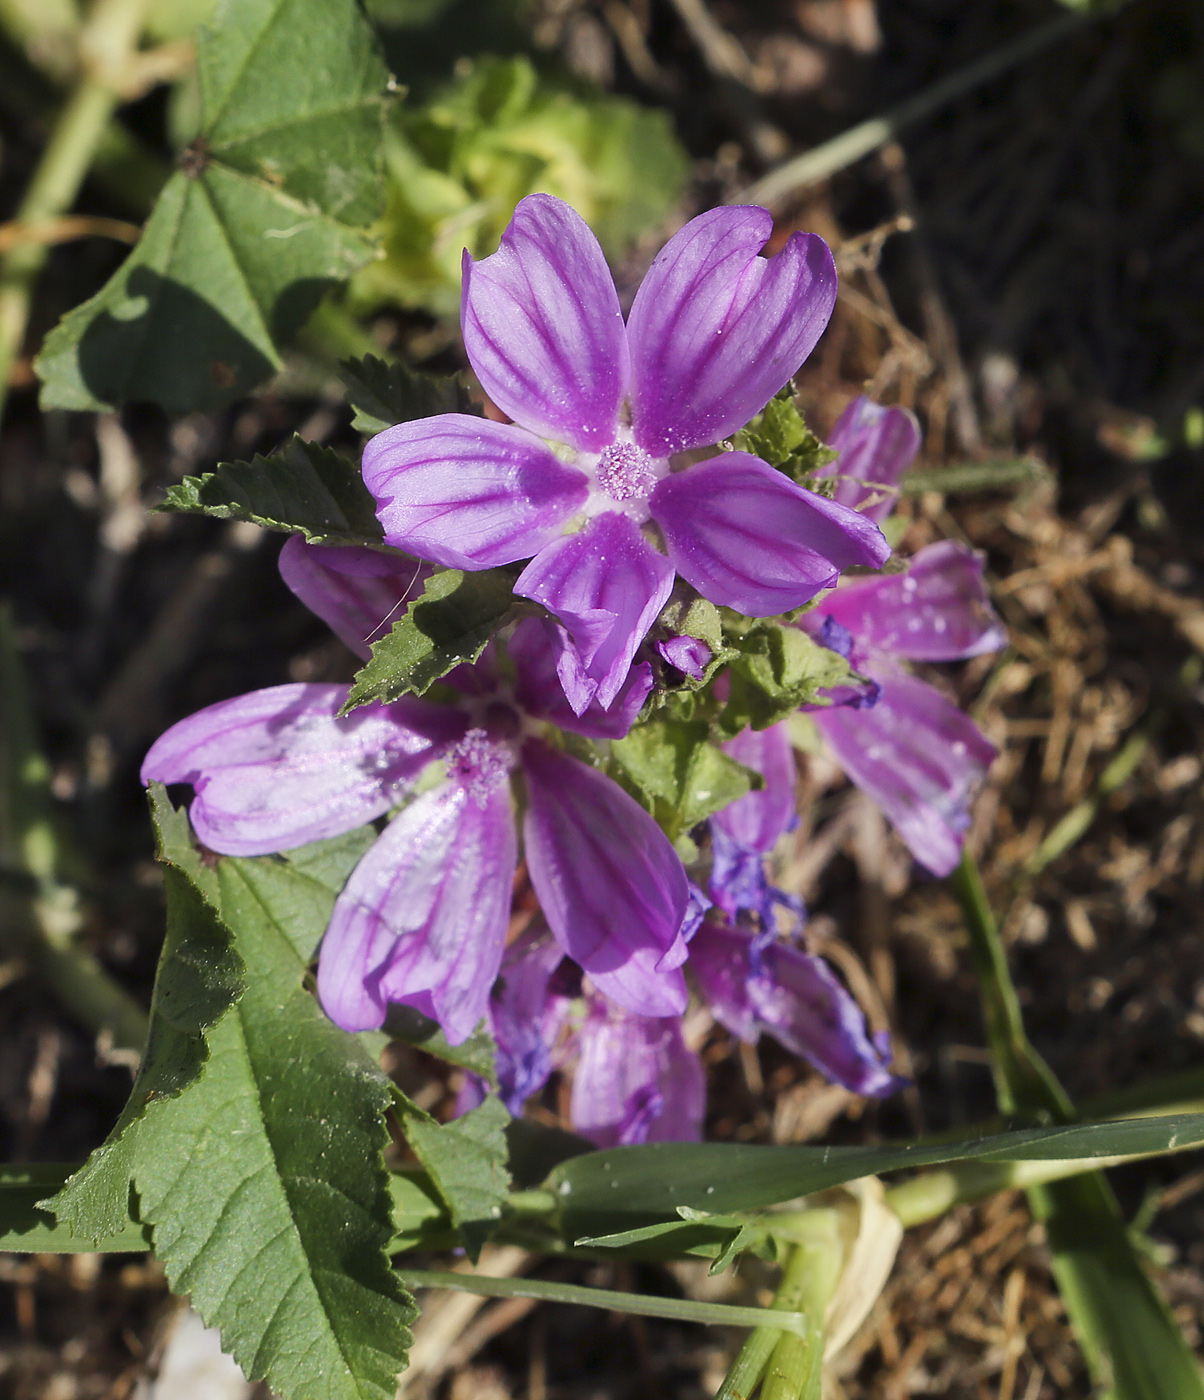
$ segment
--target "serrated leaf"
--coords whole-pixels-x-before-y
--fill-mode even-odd
[[[74,1234],[96,1240],[119,1234],[128,1222],[130,1188],[149,1106],[171,1101],[198,1079],[210,1051],[204,1036],[237,1000],[243,985],[243,966],[222,920],[182,870],[170,865],[165,873],[167,931],[155,982],[148,1039],[128,1102],[110,1136],[56,1195],[43,1204]]]
[[[729,697],[718,719],[723,734],[734,735],[748,728],[762,730],[788,717],[803,704],[823,703],[823,691],[857,683],[858,678],[842,655],[822,645],[798,627],[769,622],[756,624],[741,635],[727,637],[737,654],[729,663]]]
[[[223,859],[218,866],[223,914],[248,971],[244,998],[208,1033],[210,1059],[200,1080],[181,1097],[151,1106],[139,1147],[135,1176],[142,1216],[153,1228],[155,1250],[175,1291],[185,1293],[249,1376],[291,1400],[391,1400],[408,1347],[413,1305],[390,1268],[386,1252],[392,1235],[391,1202],[381,1154],[388,1139],[383,1118],[391,1097],[389,1082],[356,1040],[333,1026],[304,987],[305,966],[288,923],[273,912],[278,899],[262,884],[263,864]]]
[[[391,1250],[398,1251],[422,1247],[441,1247],[434,1241],[441,1235],[450,1234],[449,1247],[456,1242],[451,1230],[450,1216],[428,1174],[415,1171],[390,1172],[389,1184],[394,1230]]]
[[[269,529],[301,533],[310,543],[375,545],[383,542],[383,531],[375,513],[375,502],[365,486],[358,467],[333,450],[294,436],[281,450],[268,456],[256,455],[251,462],[227,462],[198,477],[187,477],[167,490],[163,509],[248,521]]]
[[[467,395],[454,377],[440,377],[413,370],[399,362],[388,363],[378,357],[370,355],[344,362],[339,373],[347,389],[348,401],[355,410],[352,427],[363,434],[375,434],[392,425],[446,413],[471,411]]]
[[[713,1212],[753,1210],[795,1199],[866,1175],[960,1161],[1077,1160],[1175,1151],[1204,1143],[1204,1113],[1027,1129],[991,1135],[964,1143],[900,1144],[877,1146],[768,1146],[722,1143],[662,1143],[592,1152],[565,1162],[551,1172],[545,1186],[560,1198],[566,1238],[603,1234],[676,1217],[680,1206]]]
[[[484,1080],[492,1087],[498,1088],[495,1063],[496,1045],[484,1020],[468,1037],[457,1045],[450,1045],[438,1022],[413,1008],[392,1002],[387,1009],[384,1031],[391,1038],[401,1040],[446,1062],[467,1070]]]
[[[99,294],[67,315],[47,338],[37,364],[44,406],[95,410],[130,400],[152,400],[171,412],[217,407],[253,387],[281,365],[280,347],[308,317],[324,292],[369,261],[375,246],[361,228],[377,214],[380,198],[378,170],[383,91],[387,76],[370,28],[354,0],[226,0],[197,45],[202,132],[160,194],[139,244]]]
[[[819,484],[811,479],[815,472],[832,461],[839,454],[826,446],[807,426],[798,408],[792,385],[786,385],[748,425],[733,437],[732,444],[735,449],[753,454],[800,484],[815,486]]]
[[[710,727],[705,721],[653,718],[610,745],[610,772],[656,819],[672,840],[714,812],[731,803],[759,784],[758,776],[709,742]]]
[[[476,1108],[449,1123],[440,1124],[406,1099],[399,1104],[406,1138],[445,1201],[470,1257],[476,1259],[484,1242],[499,1221],[510,1186],[510,1175],[506,1165],[508,1153],[505,1131],[512,1118],[498,1097],[491,1094]]]
[[[391,702],[409,693],[421,695],[437,680],[459,664],[476,661],[490,638],[511,618],[515,603],[512,591],[514,574],[498,568],[470,573],[450,569],[437,571],[427,581],[423,593],[394,625],[389,634],[372,644],[372,657],[357,674],[343,714],[372,701]]]
[[[144,1252],[150,1248],[149,1230],[127,1215],[127,1222],[116,1234],[96,1240],[74,1234],[65,1222],[56,1220],[53,1214],[38,1205],[41,1200],[61,1189],[75,1169],[66,1164],[38,1163],[25,1165],[0,1167],[0,1251],[50,1253],[115,1252]]]

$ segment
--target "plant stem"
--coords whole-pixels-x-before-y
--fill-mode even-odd
[[[17,211],[16,221],[29,224],[41,223],[66,212],[75,199],[117,105],[121,74],[137,44],[149,0],[98,0],[79,41],[84,72],[56,122],[45,151]],[[12,369],[24,341],[33,289],[47,256],[46,246],[25,244],[11,250],[0,263],[0,415],[2,419]]]

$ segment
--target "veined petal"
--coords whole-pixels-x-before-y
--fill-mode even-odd
[[[609,709],[625,685],[635,652],[669,598],[675,576],[671,563],[648,543],[629,516],[607,511],[591,519],[582,531],[556,540],[533,559],[515,583],[515,593],[543,604],[563,625],[563,645],[556,667],[572,710],[580,716],[594,699],[604,709]]]
[[[953,661],[1000,649],[1007,644],[1006,628],[992,607],[984,584],[982,555],[955,541],[940,541],[917,551],[907,572],[854,582],[837,589],[815,611],[815,616],[828,615],[853,635],[855,648],[887,652],[921,661]]]
[[[600,1148],[660,1141],[695,1141],[701,1139],[705,1105],[705,1082],[700,1058],[685,1047],[678,1019],[632,1016],[599,1000],[592,1009],[579,1035],[579,1057],[574,1076],[570,1105],[571,1126]]]
[[[675,946],[688,904],[688,883],[684,869],[666,836],[652,818],[607,776],[535,739],[526,741],[521,756],[527,783],[528,805],[524,827],[525,849],[532,882],[548,923],[562,948],[614,999],[638,1015],[680,1015],[686,1004],[685,982],[679,969],[658,966]]]
[[[628,321],[628,338],[631,346],[633,430],[638,444],[657,458],[721,440],[743,426],[792,378],[820,338],[835,304],[837,280],[833,257],[823,240],[814,234],[794,233],[779,253],[768,260],[758,256],[772,233],[772,216],[753,205],[714,209],[695,218],[673,237],[654,261],[635,298]]]
[[[189,814],[199,839],[211,849],[227,855],[264,855],[346,832],[386,812],[423,767],[464,732],[465,718],[453,709],[409,697],[389,705],[369,704],[342,718],[337,713],[350,687],[336,684],[289,684],[262,690],[213,704],[171,727],[153,744],[142,766],[142,782],[191,783],[197,792]]]
[[[750,792],[711,816],[712,824],[720,827],[733,841],[746,850],[766,853],[772,849],[778,838],[796,823],[795,792],[796,769],[787,724],[781,723],[760,731],[746,730],[721,746],[736,761],[762,775],[765,780],[764,788]]]
[[[566,1019],[572,1000],[552,989],[552,979],[563,959],[563,952],[542,923],[536,934],[525,934],[506,950],[489,1006],[492,1029],[497,1048],[497,1070],[500,1095],[512,1113],[518,1116],[526,1099],[544,1086],[553,1069],[551,1051]]]
[[[484,802],[475,801],[464,786],[446,782],[424,794],[399,813],[355,869],[336,903],[320,952],[317,993],[327,1014],[344,1029],[354,1031],[380,1028],[390,1000],[415,1005],[437,1018],[451,1044],[463,1042],[486,1013],[491,989],[501,963],[517,854],[510,795],[505,787],[495,789]]]
[[[540,435],[595,453],[611,443],[630,371],[627,341],[616,288],[595,235],[569,204],[539,192],[521,200],[495,254],[476,262],[464,253],[461,328],[468,358],[487,396],[514,421]]]
[[[762,1027],[747,988],[752,972],[750,957],[752,938],[747,934],[707,918],[691,940],[689,963],[703,995],[717,1020],[733,1034],[748,1044],[756,1044]]]
[[[727,452],[662,479],[650,497],[651,512],[664,534],[669,557],[678,572],[711,602],[754,616],[770,616],[796,608],[833,583],[842,569],[855,565],[882,566],[891,550],[877,525],[851,509],[807,491],[749,453]]]
[[[562,652],[573,644],[566,639],[565,629],[545,619],[530,618],[520,621],[506,647],[516,670],[515,697],[520,707],[532,716],[548,720],[558,727],[592,738],[622,738],[628,733],[652,688],[652,672],[648,662],[633,666],[610,708],[605,711],[595,698],[579,716],[568,703],[558,672]]]
[[[921,432],[915,417],[909,410],[899,407],[883,407],[862,395],[851,402],[839,419],[829,438],[829,446],[838,450],[839,455],[822,473],[839,477],[833,499],[852,508],[860,508],[867,517],[880,522],[889,516],[896,503],[898,482],[918,453],[921,443]]]
[[[966,830],[970,823],[970,804],[997,752],[971,719],[935,688],[910,676],[874,674],[882,689],[873,708],[836,707],[812,712],[812,716],[849,778],[877,803],[922,866],[939,876],[949,875],[958,863]]]
[[[463,414],[446,414],[396,425],[373,437],[363,449],[363,479],[378,503],[377,513],[389,544],[448,567],[477,570],[529,557],[556,538],[565,520],[583,505],[589,493],[585,474],[562,463],[540,440],[522,428]]]
[[[300,534],[287,538],[278,558],[279,571],[287,587],[357,655],[366,660],[371,656],[371,644],[390,631],[393,623],[404,614],[407,602],[421,594],[431,567],[413,559],[363,547],[324,546],[307,543]]]

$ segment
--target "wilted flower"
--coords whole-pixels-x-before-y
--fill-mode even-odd
[[[446,775],[400,809],[356,867],[336,902],[320,955],[317,988],[326,1012],[347,1030],[379,1027],[389,1001],[407,1003],[439,1021],[452,1042],[467,1037],[483,1015],[501,961],[518,853],[510,773],[520,768],[528,795],[522,835],[532,882],[556,939],[608,995],[639,1014],[674,1015],[685,1009],[683,922],[690,902],[686,875],[668,840],[650,816],[605,775],[536,737],[537,722],[566,709],[558,686],[544,684],[538,668],[523,669],[523,656],[540,656],[539,621],[522,622],[511,645],[522,709],[502,684],[490,656],[449,676],[462,698],[453,706],[415,699],[366,705],[341,718],[347,685],[287,684],[217,703],[176,724],[154,744],[143,766],[143,781],[193,783],[192,821],[201,841],[221,854],[264,855],[349,831],[384,814],[409,795],[422,769],[439,758]],[[583,732],[610,732],[642,704],[639,675],[632,677],[616,710],[566,717]],[[321,553],[310,559],[319,580],[328,561]]]
[[[677,455],[716,444],[745,424],[792,377],[818,340],[835,303],[836,275],[830,251],[815,235],[795,233],[773,259],[759,257],[773,226],[769,213],[756,207],[717,208],[694,219],[671,240],[650,268],[624,324],[615,288],[597,240],[571,207],[545,194],[522,199],[496,253],[478,262],[465,254],[461,322],[467,356],[483,388],[512,424],[451,413],[391,427],[368,442],[362,466],[389,544],[447,566],[475,570],[529,558],[514,591],[544,605],[559,622],[562,650],[556,666],[568,700],[578,714],[595,699],[608,709],[623,685],[637,648],[669,597],[676,571],[709,600],[756,617],[799,607],[853,564],[881,565],[890,551],[876,524],[848,506],[806,491],[753,455],[731,451],[691,465]],[[660,532],[668,558],[645,535],[651,524]]]

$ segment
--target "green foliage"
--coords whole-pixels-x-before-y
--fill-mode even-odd
[[[62,1189],[72,1169],[64,1164],[37,1163],[33,1164],[0,1167],[0,1251],[50,1253],[105,1252],[142,1252],[150,1247],[149,1231],[127,1216],[125,1224],[114,1234],[97,1240],[72,1233],[71,1227],[38,1204],[47,1197]]]
[[[466,394],[457,380],[451,377],[439,377],[413,370],[401,362],[389,363],[377,357],[370,355],[344,362],[341,371],[349,402],[356,411],[352,426],[359,432],[370,435],[396,424],[445,413],[472,411]]]
[[[295,436],[281,450],[268,456],[256,455],[251,462],[220,463],[215,471],[184,479],[167,491],[162,509],[249,521],[270,529],[302,533],[310,543],[381,544],[384,533],[375,514],[375,502],[365,486],[359,468],[334,451]]]
[[[369,265],[352,281],[352,303],[362,310],[393,302],[453,316],[459,305],[462,251],[466,248],[476,257],[493,253],[519,199],[538,190],[568,200],[592,226],[608,254],[619,255],[631,240],[665,216],[683,189],[689,168],[666,113],[643,108],[627,100],[539,77],[526,57],[473,59],[452,83],[421,106],[400,106],[389,125],[385,142],[387,206],[383,223],[385,258]]]
[[[857,682],[857,677],[845,659],[798,628],[771,620],[753,623],[741,632],[728,631],[728,642],[738,652],[729,665],[729,697],[718,719],[722,732],[732,737],[747,728],[762,730],[790,716],[802,704],[823,703],[823,691]]]
[[[836,451],[825,446],[807,426],[797,405],[792,385],[786,385],[749,424],[731,439],[734,448],[757,456],[798,483],[817,489],[823,488],[824,479],[814,480],[814,474],[836,458]]]
[[[710,742],[711,726],[704,720],[683,720],[657,716],[610,745],[609,773],[656,818],[672,841],[702,820],[762,784],[763,780]]]
[[[470,1256],[475,1260],[484,1241],[499,1222],[511,1182],[507,1165],[508,1149],[505,1131],[510,1121],[510,1113],[495,1095],[489,1095],[479,1107],[443,1125],[398,1093],[400,1115],[407,1140],[425,1168],[444,1202]]]
[[[467,1070],[483,1079],[496,1089],[497,1081],[495,1065],[496,1045],[483,1020],[470,1036],[458,1045],[451,1045],[436,1021],[409,1007],[392,1003],[388,1009],[384,1030],[389,1037],[402,1040],[446,1062]]]
[[[411,693],[420,695],[456,665],[477,660],[490,638],[511,618],[515,605],[512,590],[514,574],[501,568],[468,573],[457,570],[439,570],[428,579],[424,592],[395,623],[390,633],[373,644],[371,660],[358,672],[343,713],[373,701],[390,702]]]
[[[394,1236],[390,1248],[395,1251],[419,1247],[453,1247],[459,1242],[452,1228],[448,1211],[427,1173],[411,1170],[389,1173],[389,1188],[393,1212]]]
[[[362,228],[378,214],[382,95],[387,77],[371,31],[354,0],[224,0],[197,45],[201,130],[161,193],[137,247],[101,291],[68,314],[47,339],[38,361],[43,406],[93,410],[132,400],[151,400],[174,412],[215,407],[245,392],[281,366],[280,346],[304,323],[327,288],[346,279],[372,256],[373,244]]]

